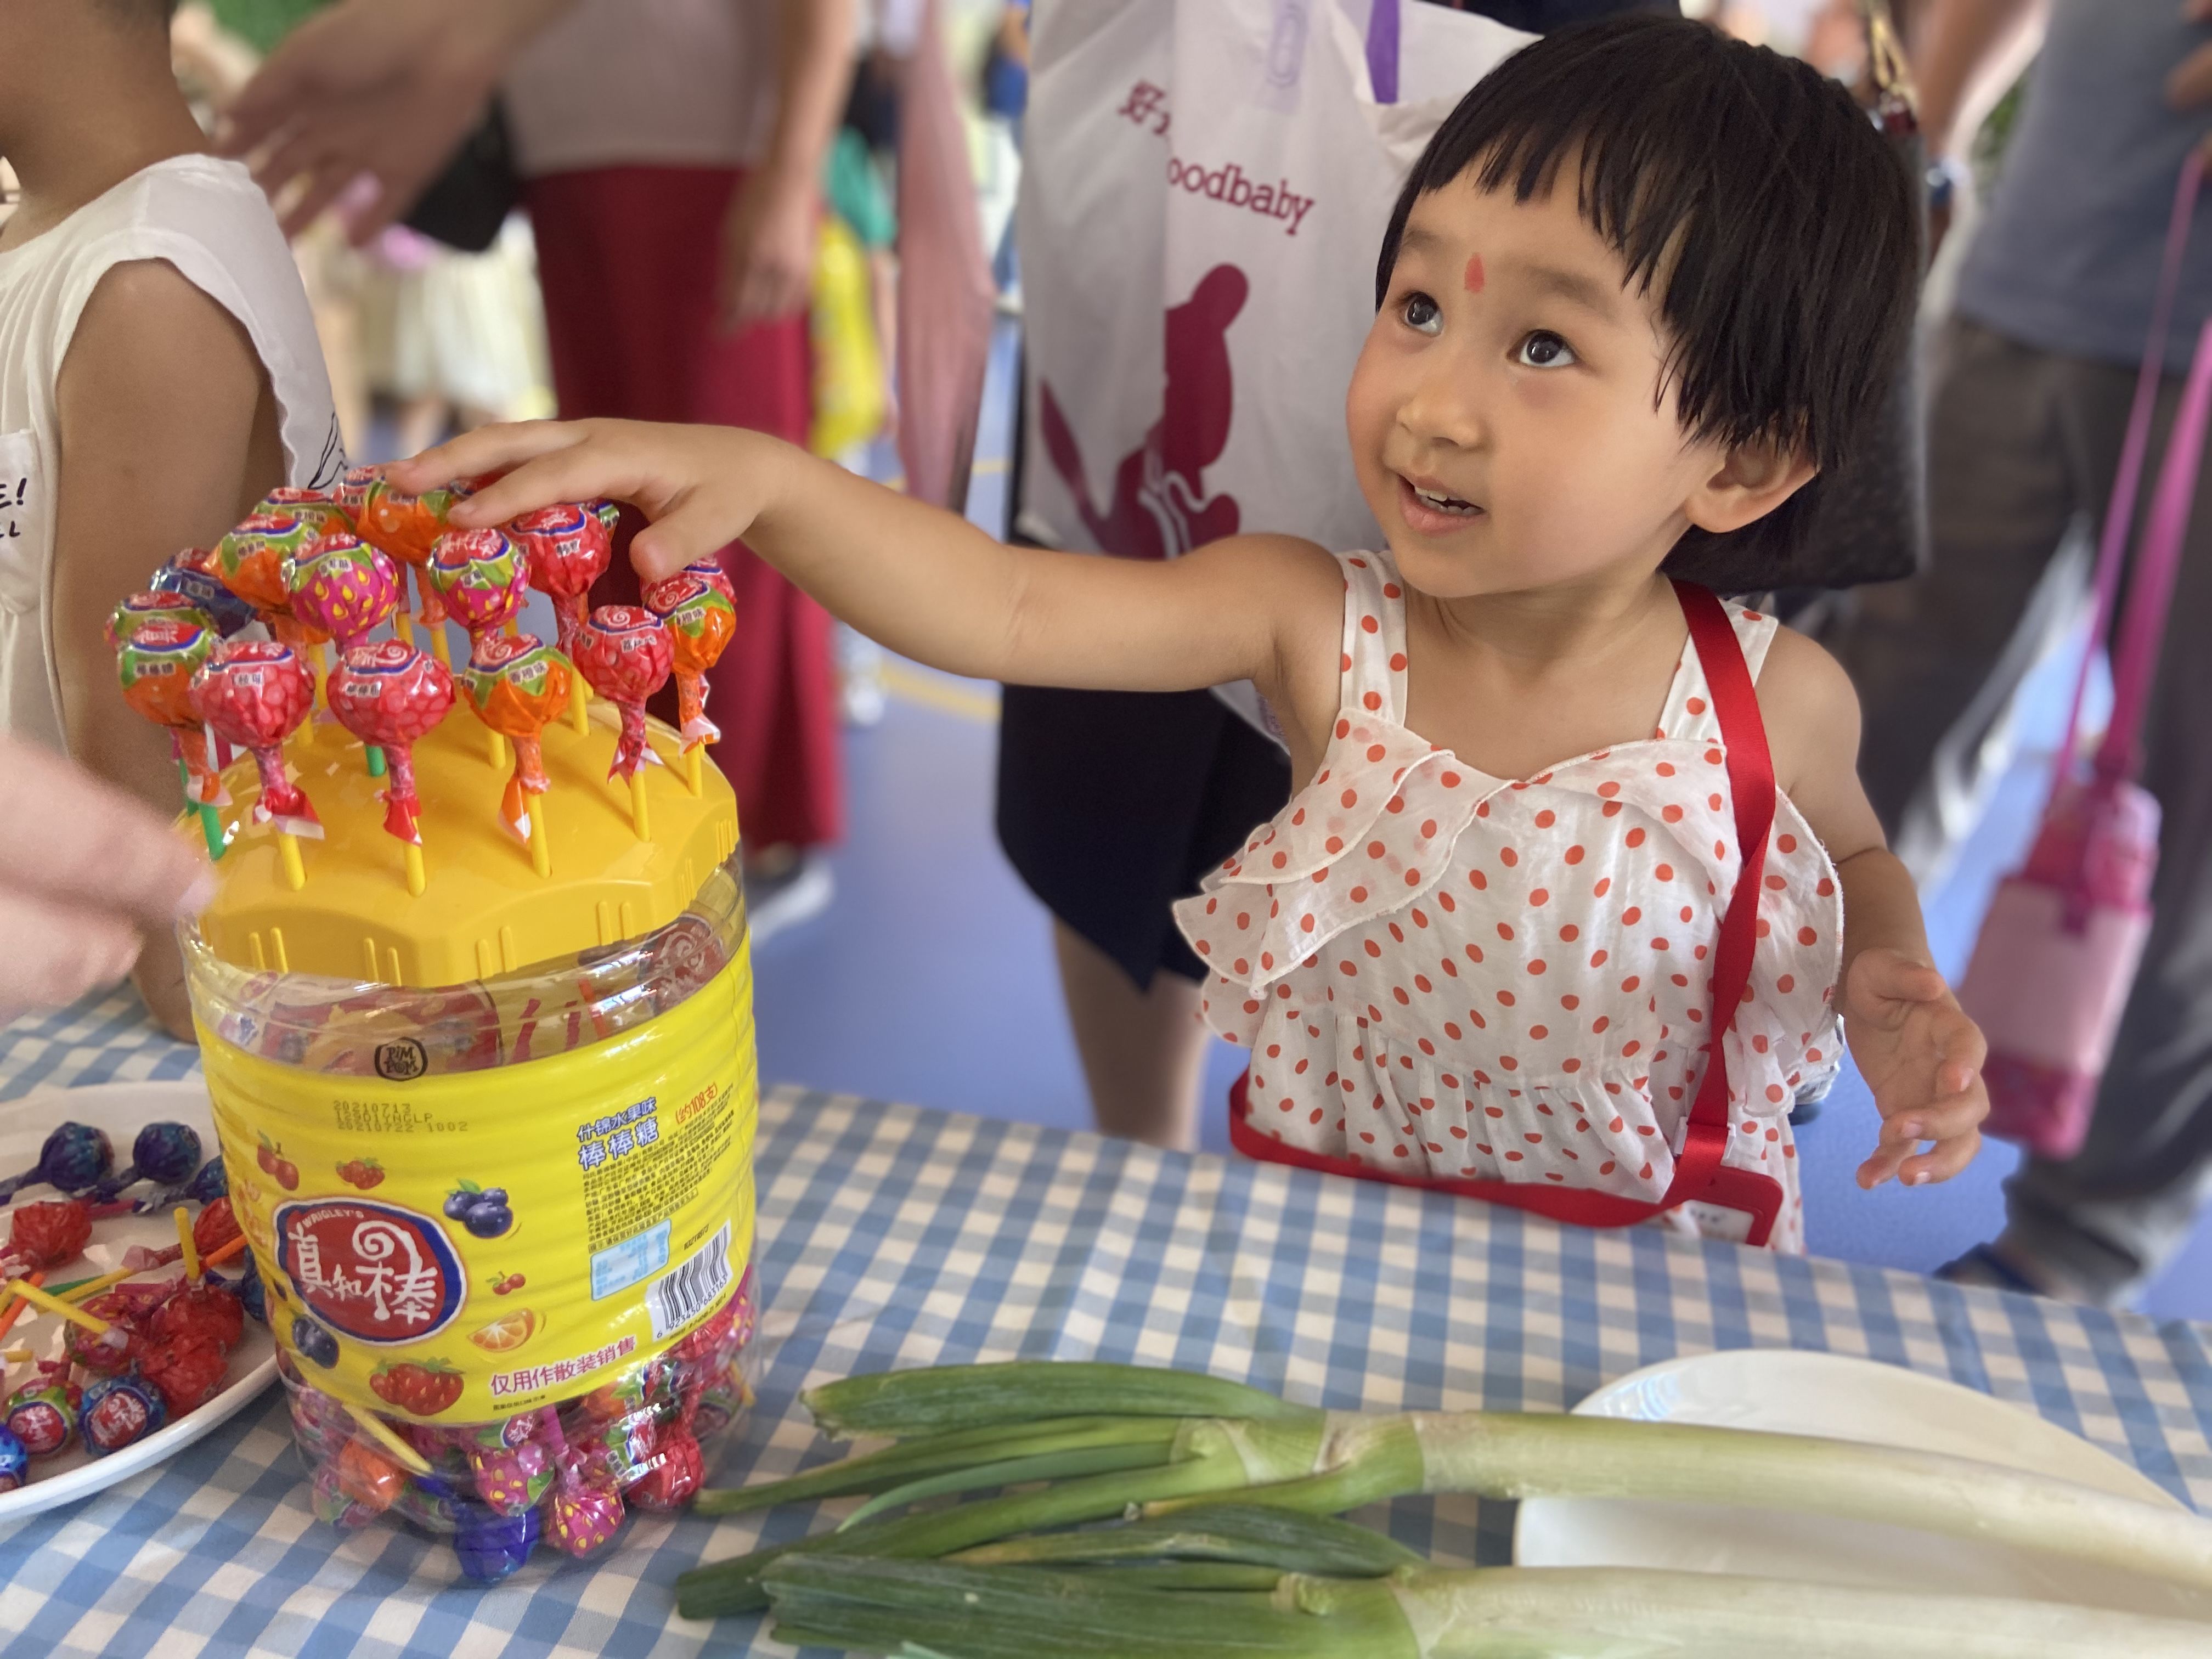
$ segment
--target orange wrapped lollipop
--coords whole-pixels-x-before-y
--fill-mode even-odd
[[[672,645],[672,669],[678,682],[681,735],[687,759],[687,781],[694,796],[701,791],[700,752],[702,745],[720,741],[720,733],[704,710],[704,677],[719,659],[737,628],[734,607],[727,593],[687,572],[649,586],[642,593],[647,606],[662,619]]]
[[[475,711],[489,727],[513,740],[515,764],[502,799],[502,821],[530,848],[533,864],[542,876],[550,872],[542,799],[548,787],[540,750],[541,729],[566,707],[575,669],[566,656],[529,635],[509,636],[494,634],[480,637],[459,678]]]
[[[356,532],[372,545],[415,570],[421,622],[431,631],[431,650],[442,664],[449,659],[442,627],[448,613],[428,569],[438,538],[446,532],[447,516],[455,504],[474,492],[472,485],[461,483],[416,496],[396,490],[380,471],[356,468],[341,483],[337,500],[354,515]]]

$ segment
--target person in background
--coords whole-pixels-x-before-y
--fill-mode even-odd
[[[268,204],[243,167],[212,158],[172,70],[167,0],[0,0],[0,148],[21,182],[21,198],[0,230],[0,729],[69,756],[158,814],[177,811],[179,781],[167,736],[124,704],[104,627],[115,606],[182,548],[210,545],[274,487],[335,483],[346,462],[307,297]],[[151,1010],[174,1035],[191,1033],[180,963],[170,936],[155,933],[137,955],[133,977]],[[100,836],[104,826],[68,813],[94,798],[81,789],[33,810],[52,846]],[[21,811],[27,783],[14,773],[0,780]],[[9,854],[9,878],[25,868]]]
[[[2072,613],[2081,588],[2079,562],[2052,569],[2069,526],[2102,522],[2144,346],[2176,178],[2191,149],[2205,143],[2212,90],[2212,0],[1937,0],[1919,19],[1914,60],[1929,154],[1942,169],[1970,135],[1960,111],[1988,91],[1984,74],[2047,15],[2047,31],[1989,210],[1960,270],[1954,315],[1942,340],[1929,434],[1930,568],[1914,581],[1864,592],[1856,619],[1830,643],[1857,683],[1866,709],[1862,769],[1873,804],[1924,884],[1971,823],[1996,745],[1985,743],[2055,621]],[[2200,503],[2191,522],[2145,740],[2143,780],[2165,810],[2153,929],[2084,1149],[2065,1164],[2031,1158],[2008,1187],[2005,1232],[1946,1269],[1952,1276],[2104,1304],[2127,1301],[2185,1240],[2212,1175],[2212,656],[2196,645],[2212,623],[2212,514]],[[2200,210],[2175,304],[2152,455],[2160,453],[2191,351],[2212,306],[2212,226]]]
[[[998,838],[1018,873],[1054,917],[1053,940],[1068,1019],[1082,1062],[1096,1122],[1103,1132],[1176,1148],[1195,1147],[1210,1033],[1199,1017],[1203,965],[1170,922],[1170,902],[1197,892],[1200,879],[1239,848],[1253,823],[1270,818],[1289,797],[1292,780],[1285,750],[1209,691],[1152,692],[1008,685],[1003,693],[996,808]],[[1437,0],[1534,33],[1632,11],[1677,12],[1675,0]],[[1286,453],[1279,461],[1287,475],[1309,461]],[[1030,292],[1024,303],[1033,313],[1053,296]]]
[[[537,239],[555,389],[561,413],[738,424],[804,443],[811,416],[807,316],[822,169],[851,73],[852,0],[343,0],[294,31],[232,108],[227,143],[234,153],[260,152],[259,173],[295,228],[310,222],[366,171],[377,192],[350,221],[356,240],[371,235],[416,200],[496,92],[505,108]],[[825,612],[737,544],[720,556],[736,589],[739,630],[709,679],[708,713],[724,734],[713,753],[737,790],[747,844],[750,918],[757,939],[827,904],[831,878],[816,851],[842,832],[832,635]],[[635,579],[619,559],[594,599],[634,600]]]

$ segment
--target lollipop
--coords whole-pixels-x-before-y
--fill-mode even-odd
[[[170,594],[204,613],[213,623],[213,631],[226,638],[236,635],[257,618],[254,609],[225,586],[216,571],[213,550],[187,549],[179,553],[153,574],[149,584],[152,591]]]
[[[94,1457],[106,1455],[161,1429],[168,1415],[161,1394],[135,1370],[128,1370],[95,1382],[82,1391],[78,1427],[86,1451]]]
[[[709,559],[693,562],[686,565],[679,574],[695,577],[712,586],[734,606],[736,600],[734,587],[726,572],[718,560]]]
[[[112,1165],[112,1148],[105,1133],[93,1127],[67,1121],[51,1132],[42,1144],[39,1161],[28,1170],[0,1182],[0,1204],[9,1201],[21,1188],[43,1182],[69,1194],[81,1194],[94,1187]]]
[[[682,739],[690,763],[692,793],[699,793],[697,751],[702,744],[718,742],[721,734],[704,712],[704,677],[718,660],[736,630],[735,608],[724,592],[700,578],[686,574],[650,586],[643,595],[649,608],[662,619],[671,638],[673,671],[678,680]]]
[[[253,511],[256,516],[292,516],[311,525],[318,537],[353,531],[353,519],[335,492],[282,485],[262,497]]]
[[[378,1513],[390,1508],[399,1494],[406,1477],[398,1464],[371,1443],[359,1438],[349,1440],[340,1452],[336,1467],[336,1485],[347,1495]]]
[[[293,614],[306,623],[336,638],[343,652],[366,643],[368,635],[391,616],[401,599],[398,569],[385,554],[343,529],[325,535],[286,561],[283,573]]]
[[[311,1479],[311,1506],[319,1518],[342,1529],[353,1530],[369,1524],[383,1507],[360,1501],[345,1491],[338,1467],[326,1463],[317,1466]]]
[[[471,1445],[466,1454],[478,1496],[484,1504],[503,1516],[514,1516],[533,1508],[553,1480],[552,1463],[544,1447],[533,1440],[511,1449],[492,1449]]]
[[[575,637],[575,661],[597,693],[617,704],[621,712],[621,732],[608,775],[623,775],[630,783],[634,827],[640,839],[649,839],[641,768],[653,757],[646,741],[645,703],[665,682],[672,668],[673,650],[667,629],[648,611],[635,606],[613,605],[594,609]]]
[[[518,614],[527,598],[529,564],[518,548],[501,531],[489,528],[446,533],[436,543],[426,570],[449,613],[469,634],[473,647],[501,628]]]
[[[346,653],[330,689],[331,711],[349,732],[384,750],[390,770],[385,829],[405,844],[408,890],[419,896],[423,890],[418,811],[410,747],[434,729],[450,708],[455,696],[453,678],[444,665],[416,648],[393,640],[354,648]]]
[[[240,523],[218,542],[213,554],[214,572],[235,595],[249,603],[279,641],[302,646],[328,638],[328,634],[294,616],[285,573],[287,562],[306,552],[319,537],[315,524],[293,514],[255,514]]]
[[[210,618],[199,607],[176,593],[149,590],[128,596],[112,611],[103,631],[107,643],[112,649],[134,634],[140,625],[158,620],[211,629]]]
[[[494,635],[479,640],[459,678],[477,716],[494,731],[513,740],[515,765],[502,800],[502,821],[529,845],[540,874],[550,873],[540,799],[549,787],[541,757],[539,732],[567,703],[574,674],[568,659],[529,635],[510,637]]]
[[[588,505],[568,503],[538,510],[511,520],[506,528],[510,538],[524,551],[528,562],[531,585],[551,600],[556,621],[556,645],[563,653],[573,656],[574,635],[587,617],[589,587],[607,568],[611,558],[611,520]],[[577,675],[571,679],[570,722],[580,735],[587,730],[585,679]]]
[[[365,517],[368,491],[381,475],[377,467],[363,465],[347,469],[331,492],[334,500],[349,521],[358,531]]]
[[[167,1212],[182,1201],[210,1206],[227,1197],[227,1178],[222,1156],[219,1153],[199,1168],[188,1181],[126,1203],[119,1201],[94,1208],[94,1219],[125,1212],[144,1214]]]
[[[526,1509],[520,1516],[505,1516],[484,1504],[462,1500],[455,1504],[457,1528],[453,1543],[463,1574],[477,1583],[489,1583],[506,1578],[523,1565],[541,1533],[538,1510]]]
[[[625,1510],[620,1493],[611,1485],[593,1484],[582,1478],[581,1460],[568,1445],[556,1410],[549,1407],[539,1412],[544,1437],[552,1448],[558,1483],[547,1510],[550,1534],[556,1547],[571,1556],[582,1558],[611,1542],[624,1519]]]
[[[29,1455],[27,1447],[13,1432],[0,1427],[0,1492],[15,1490],[27,1482]]]
[[[471,491],[465,484],[413,496],[394,489],[379,471],[358,468],[340,483],[339,500],[353,514],[356,532],[392,558],[415,568],[422,622],[431,630],[432,653],[442,662],[447,660],[442,628],[447,612],[426,569],[451,507]]]
[[[219,858],[223,849],[222,830],[216,809],[228,802],[228,794],[209,747],[206,729],[189,693],[192,678],[217,648],[213,629],[198,623],[166,619],[143,620],[118,644],[117,672],[125,701],[136,713],[168,731],[186,805],[199,814],[210,856]]]
[[[72,1320],[64,1333],[66,1355],[86,1371],[101,1376],[114,1375],[133,1367],[148,1356],[148,1345],[137,1323],[143,1311],[139,1298],[128,1293],[112,1291],[89,1298],[75,1310],[88,1318],[89,1324]],[[89,1327],[94,1323],[103,1328],[96,1331]]]
[[[60,1266],[81,1254],[91,1237],[91,1217],[87,1206],[78,1199],[16,1206],[9,1212],[9,1238],[7,1249],[0,1254],[0,1272],[13,1273]]]
[[[110,1202],[124,1189],[143,1179],[173,1184],[188,1181],[201,1165],[202,1146],[198,1135],[189,1125],[164,1121],[143,1126],[134,1139],[131,1164],[100,1182],[88,1198],[94,1205]]]
[[[182,1418],[220,1393],[229,1365],[227,1350],[210,1340],[197,1338],[154,1347],[141,1364],[141,1375],[158,1390],[168,1417]]]
[[[221,646],[191,678],[191,695],[195,709],[216,734],[253,754],[262,787],[252,813],[255,823],[275,822],[288,883],[295,891],[304,886],[304,872],[295,836],[322,837],[322,828],[307,796],[288,776],[283,757],[282,744],[308,715],[313,706],[313,684],[297,652],[283,643],[246,641]]]
[[[6,1401],[4,1428],[19,1440],[32,1458],[52,1455],[66,1447],[74,1432],[76,1418],[81,1403],[81,1390],[67,1381],[67,1364],[51,1362],[41,1367],[42,1376],[16,1389]]]

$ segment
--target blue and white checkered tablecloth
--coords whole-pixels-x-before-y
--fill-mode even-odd
[[[761,1402],[720,1475],[788,1473],[816,1447],[794,1398],[808,1383],[860,1370],[981,1358],[1103,1357],[1212,1370],[1335,1407],[1560,1408],[1624,1371],[1681,1352],[1754,1346],[1835,1351],[1911,1367],[2014,1401],[2103,1446],[2201,1508],[2212,1509],[2212,1330],[1952,1287],[1897,1273],[1677,1240],[1650,1229],[1596,1235],[1473,1203],[1211,1157],[1180,1157],[1091,1137],[783,1088],[763,1102],[759,1154],[763,1319]],[[672,1583],[681,1570],[749,1548],[763,1522],[641,1516],[611,1560],[556,1571],[541,1564],[489,1590],[459,1583],[447,1547],[385,1526],[343,1535],[313,1519],[280,1401],[274,1395],[173,1460],[76,1505],[0,1529],[0,1650],[10,1655],[569,1656],[784,1652],[747,1620],[706,1626],[673,1615]],[[193,1054],[147,1029],[125,995],[0,1030],[0,1102],[34,1089],[189,1073]],[[1450,1498],[1401,1502],[1386,1517],[1401,1540],[1441,1559],[1506,1559],[1510,1509]],[[804,1512],[769,1516],[771,1538],[806,1529]]]

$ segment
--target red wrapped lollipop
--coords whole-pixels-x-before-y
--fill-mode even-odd
[[[719,592],[734,606],[736,602],[734,588],[726,572],[717,559],[709,558],[688,563],[679,574],[695,577],[707,583]]]
[[[719,729],[707,718],[704,708],[704,677],[721,655],[736,630],[735,608],[726,595],[697,576],[684,574],[649,586],[643,593],[647,606],[661,618],[671,637],[673,671],[678,680],[682,737],[687,753],[720,738]]]
[[[252,754],[260,775],[261,793],[252,811],[255,823],[275,822],[288,881],[295,891],[305,884],[295,836],[321,837],[323,830],[311,802],[287,773],[283,756],[283,741],[308,717],[313,707],[314,683],[299,653],[282,642],[243,641],[219,646],[190,682],[193,708],[216,734]]]
[[[610,605],[595,608],[575,636],[575,664],[599,695],[616,703],[621,713],[621,731],[608,776],[623,775],[631,786],[634,826],[641,839],[648,838],[641,768],[653,757],[646,739],[645,702],[666,683],[672,666],[673,649],[668,630],[648,609],[627,605]]]
[[[325,534],[285,562],[283,570],[291,611],[297,619],[335,638],[343,652],[366,642],[368,635],[391,617],[401,597],[398,568],[387,556],[343,529]]]
[[[539,799],[549,787],[540,750],[540,731],[566,707],[574,672],[568,658],[528,634],[510,637],[495,635],[478,641],[460,678],[474,710],[488,726],[513,740],[515,766],[502,801],[502,821],[530,847],[540,874],[550,873]]]
[[[529,568],[526,558],[502,531],[488,528],[445,533],[437,541],[427,570],[449,614],[469,633],[472,649],[518,614],[527,598]]]
[[[507,535],[526,557],[529,584],[552,601],[556,620],[556,646],[563,654],[573,655],[574,634],[587,619],[589,588],[611,562],[611,538],[607,526],[588,505],[568,503],[533,511],[513,520],[506,526]]]
[[[0,1277],[58,1267],[75,1259],[90,1241],[91,1218],[88,1206],[78,1199],[17,1205],[9,1212],[9,1242],[5,1251],[0,1251]]]
[[[381,746],[389,767],[385,829],[405,844],[410,891],[419,895],[423,886],[420,850],[419,810],[411,763],[411,745],[431,732],[449,709],[454,698],[453,681],[445,666],[419,650],[395,641],[384,641],[349,650],[331,684],[331,707],[338,721],[364,743]]]

